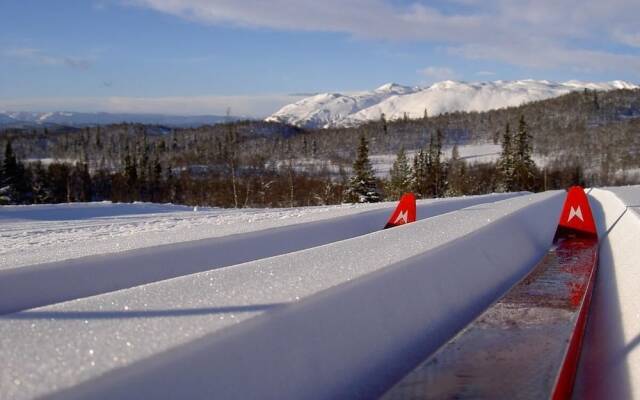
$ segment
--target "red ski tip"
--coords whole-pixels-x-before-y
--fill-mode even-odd
[[[402,195],[402,196],[397,207],[391,216],[384,228],[385,229],[409,223],[416,221],[416,201],[415,197],[413,193],[406,193]]]
[[[584,236],[597,238],[597,232],[594,220],[587,196],[581,186],[573,186],[568,191],[567,195],[560,217],[557,230],[554,238],[554,242],[559,239],[574,236]]]

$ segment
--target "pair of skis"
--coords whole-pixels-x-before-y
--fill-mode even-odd
[[[598,254],[598,237],[588,198],[581,187],[571,187],[568,192],[551,248],[530,274],[465,329],[385,394],[385,399],[447,399],[454,398],[515,399],[519,398],[534,399],[551,398],[555,400],[566,399],[571,396],[597,268]]]

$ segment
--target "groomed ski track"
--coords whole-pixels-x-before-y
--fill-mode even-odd
[[[87,397],[121,398],[195,396],[229,398],[275,397],[346,397],[375,389],[369,383],[378,381],[378,392],[462,327],[504,292],[527,271],[547,249],[563,197],[561,192],[550,192],[475,206],[403,226],[289,254],[4,316],[0,325],[0,352],[6,367],[0,386],[9,389],[10,398],[33,398],[64,389],[59,398]],[[518,249],[517,255],[487,251],[499,243]],[[469,275],[468,264],[477,265],[477,272]],[[133,383],[126,380],[135,378],[142,381]],[[251,322],[238,324],[257,315]],[[242,382],[250,376],[251,385]],[[120,388],[127,393],[113,393]]]
[[[471,207],[407,225],[278,256],[7,315],[0,317],[0,397],[13,399],[54,398],[376,398],[457,333],[524,276],[548,250],[564,196],[560,191],[525,196]],[[600,269],[578,374],[576,398],[637,398],[640,394],[640,352],[637,346],[640,322],[636,317],[639,305],[640,280],[634,260],[639,259],[640,217],[633,206],[640,204],[640,187],[590,191],[591,202],[602,242]]]
[[[0,314],[8,313],[127,288],[139,285],[297,251],[363,235],[380,230],[383,226],[396,204],[389,203],[384,207],[369,211],[361,211],[338,217],[204,239],[134,249],[127,251],[95,255],[21,267],[0,269]],[[459,198],[421,201],[417,206],[418,219],[435,216],[470,206],[514,197],[523,193],[486,195]]]

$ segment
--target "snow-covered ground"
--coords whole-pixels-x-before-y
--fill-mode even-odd
[[[396,204],[387,202],[372,204],[344,204],[340,205],[275,209],[243,209],[197,208],[167,204],[137,203],[130,204],[103,202],[48,205],[16,206],[0,206],[0,270],[100,254],[119,252],[140,248],[227,236],[342,217],[375,210],[387,210],[372,217],[373,224],[384,224],[386,215]],[[470,196],[453,199],[438,199],[419,201],[419,208],[425,212],[417,218],[430,216],[479,203],[500,200],[518,194],[497,194],[485,196]]]
[[[183,206],[146,203],[123,204],[104,202],[49,205],[15,206],[0,206],[0,270],[3,269],[105,253],[117,252],[163,244],[191,241],[206,238],[218,237],[342,216],[367,210],[392,207],[390,203],[380,203],[373,205],[348,205],[320,207],[305,207],[285,209],[248,209],[196,208]]]
[[[495,162],[500,156],[502,149],[500,144],[486,143],[476,143],[472,144],[463,144],[458,146],[458,150],[460,158],[471,164],[478,163]],[[371,163],[377,176],[381,178],[387,178],[397,156],[396,154],[377,154],[369,156]],[[453,146],[444,146],[442,150],[443,157],[446,161],[451,158]],[[406,153],[410,161],[418,152],[418,150],[409,150]],[[537,165],[540,165],[537,159],[536,161]]]
[[[0,269],[0,314],[107,292],[170,278],[232,265],[287,253],[367,234],[379,230],[386,222],[393,207],[393,203],[382,203],[366,208],[351,206],[323,207],[300,209],[237,211],[203,210],[204,216],[195,216],[179,207],[150,205],[111,205],[106,204],[79,205],[77,214],[92,222],[87,229],[69,228],[68,221],[47,224],[48,229],[43,231],[41,240],[22,243],[13,233],[27,228],[33,222],[17,221],[17,229],[11,229],[7,236],[22,247],[12,253],[21,257],[22,265],[17,262]],[[418,218],[438,215],[473,205],[495,201],[519,195],[515,193],[419,201],[417,206]],[[35,206],[9,209],[9,221],[21,212],[33,218],[65,219],[75,206]],[[88,218],[92,215],[107,212],[112,207],[114,213],[167,210],[166,214],[132,215],[126,216],[124,226],[117,221]],[[172,225],[177,220],[184,224],[175,230]],[[324,212],[323,218],[313,217],[314,212]],[[96,228],[103,234],[96,240]],[[40,231],[42,222],[38,222],[36,231]],[[142,230],[132,221],[143,224]]]
[[[458,149],[460,158],[469,164],[495,162],[499,159],[502,149],[500,144],[495,144],[490,143],[479,143],[459,144]],[[320,171],[325,170],[329,173],[338,176],[340,172],[340,166],[330,161],[320,159],[308,158],[297,159],[292,161],[292,165],[295,170],[302,171]],[[375,174],[379,178],[388,178],[391,169],[397,157],[397,154],[372,154],[369,158]],[[538,167],[543,167],[547,165],[549,161],[549,157],[534,155],[533,159]],[[452,154],[453,146],[449,145],[443,147],[442,151],[444,160],[450,159]],[[630,170],[628,171],[620,171],[620,174],[624,173],[628,179],[640,173],[640,171]],[[410,162],[419,150],[415,149],[410,149],[405,152]],[[347,175],[351,172],[351,166],[343,166],[344,171]],[[284,161],[279,165],[285,165]]]
[[[293,302],[417,255],[463,236],[525,208],[538,199],[551,198],[559,202],[558,193],[523,197],[515,202],[491,203],[425,220],[405,227],[375,233],[303,251],[130,289],[5,316],[0,327],[0,351],[8,368],[0,387],[10,387],[12,399],[27,397],[78,384],[117,367],[128,366],[153,354],[182,345],[196,338],[214,334],[222,329],[287,303]],[[531,250],[523,250],[518,258],[532,259]],[[543,251],[548,244],[543,238],[537,249]],[[47,373],[28,374],[35,368]],[[384,242],[404,245],[383,246]],[[518,237],[507,231],[502,235]],[[494,281],[488,278],[487,283],[494,286]],[[538,209],[543,210],[545,204],[538,204]],[[536,219],[536,214],[530,212],[531,218]],[[19,379],[20,385],[10,384]],[[34,347],[34,341],[42,344]]]
[[[133,251],[153,258],[156,249],[172,252],[175,247],[264,233],[260,240],[269,247],[278,247],[267,238],[280,231],[296,233],[284,241],[299,241],[317,231],[323,243],[263,257],[251,246],[243,248],[249,261],[116,291],[0,316],[0,397],[13,399],[50,398],[340,398],[376,397],[470,322],[530,270],[546,252],[551,241],[563,199],[562,191],[510,197],[495,195],[421,202],[418,211],[423,220],[390,230],[378,230],[393,205],[345,206],[282,210],[198,210],[167,205],[125,205],[97,204],[0,208],[0,240],[17,235],[22,225],[26,232],[41,232],[41,240],[28,244],[30,233],[23,237],[24,252],[53,255],[75,245],[90,248],[93,256],[57,260],[62,266],[98,259],[117,264]],[[602,240],[600,268],[579,376],[578,398],[623,398],[640,396],[640,313],[640,274],[635,266],[640,228],[640,187],[592,190],[590,197]],[[31,265],[15,251],[12,256],[24,261],[18,269],[4,263],[5,271],[34,270],[45,264]],[[120,252],[113,244],[138,239],[142,247]],[[91,248],[94,232],[104,232],[103,248]],[[55,275],[41,282],[42,290],[56,282]],[[60,231],[75,238],[60,242]],[[134,267],[117,274],[136,274]],[[0,272],[0,287],[7,277]],[[194,229],[197,241],[187,235]],[[359,228],[344,233],[351,224]]]

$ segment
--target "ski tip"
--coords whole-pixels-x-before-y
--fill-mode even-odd
[[[568,189],[566,199],[561,212],[558,225],[554,239],[554,242],[561,238],[574,237],[587,237],[598,238],[597,231],[587,195],[585,193],[583,188],[579,186],[574,186]]]
[[[413,222],[416,220],[416,199],[413,193],[404,193],[401,198],[398,205],[395,210],[392,214],[384,228],[385,229]]]

